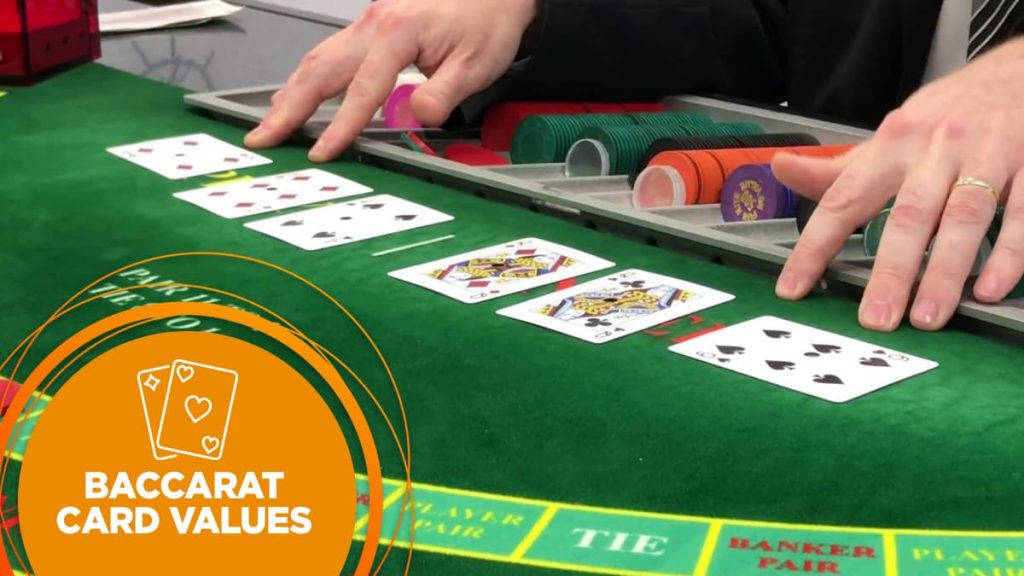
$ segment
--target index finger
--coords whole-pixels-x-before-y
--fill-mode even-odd
[[[340,154],[354,139],[370,121],[388,97],[393,89],[399,73],[407,66],[415,61],[417,54],[415,42],[409,35],[391,34],[379,38],[374,42],[347,89],[342,103],[334,118],[310,152],[309,159],[315,162],[326,162]]]
[[[278,145],[302,125],[319,107],[324,101],[341,93],[355,74],[364,53],[363,41],[355,37],[346,29],[323,42],[306,55],[296,70],[289,78],[284,87],[272,97],[272,106],[260,124],[245,137],[245,144],[253,149]]]
[[[824,193],[818,206],[803,231],[785,265],[776,285],[776,294],[783,299],[799,299],[806,295],[820,279],[829,263],[837,255],[856,228],[874,216],[885,204],[899,186],[902,172],[901,166],[891,156],[887,157],[878,153],[874,149],[860,155],[844,169],[829,189]]]

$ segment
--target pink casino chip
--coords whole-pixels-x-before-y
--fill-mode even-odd
[[[414,84],[402,84],[395,88],[385,103],[383,109],[385,126],[390,129],[418,129],[422,127],[421,123],[416,120],[411,107],[411,96],[418,86]]]

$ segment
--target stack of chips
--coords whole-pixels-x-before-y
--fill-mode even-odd
[[[657,124],[611,127],[595,127],[583,129],[565,157],[567,176],[601,176],[627,174],[638,172],[645,152],[654,141],[664,138],[678,139],[692,137],[719,137],[732,138],[736,135],[760,135],[763,131],[758,125],[750,123],[724,123],[720,124],[683,124],[679,125]],[[630,115],[635,118],[642,115]]]
[[[743,134],[723,136],[676,138],[660,138],[654,141],[647,149],[635,172],[630,174],[630,184],[634,183],[640,171],[648,165],[653,157],[662,152],[674,150],[698,150],[740,148],[786,148],[800,146],[819,146],[820,142],[813,135],[801,133],[779,133],[775,134]]]
[[[884,209],[873,219],[864,226],[862,238],[863,247],[866,255],[873,258],[877,256],[884,229],[891,211],[891,206]],[[1001,215],[1002,209],[1000,209],[992,223],[988,232],[980,245],[970,275],[975,277],[981,273],[991,253],[1001,225]],[[1024,283],[1019,283],[1006,298],[1018,298],[1024,295]],[[924,264],[927,264],[934,245],[934,237],[929,245],[925,254]]]
[[[720,204],[723,220],[727,222],[752,221],[793,217],[796,212],[798,195],[775,178],[769,164],[748,164],[739,167],[730,174],[723,185]]]
[[[653,208],[718,203],[725,180],[734,171],[745,164],[770,162],[772,157],[781,150],[809,156],[832,157],[848,151],[851,145],[837,146],[806,146],[787,148],[741,148],[710,150],[672,151],[662,152],[653,157],[648,166],[636,179],[633,196],[634,206],[638,208]]]
[[[472,166],[497,166],[509,164],[509,160],[497,152],[483,147],[465,143],[456,142],[451,144],[446,147],[443,153],[443,157],[449,160]]]
[[[642,124],[679,125],[711,124],[710,118],[702,113],[663,112],[658,113],[600,114],[570,115],[532,115],[523,120],[516,131],[510,149],[510,156],[513,164],[530,164],[563,162],[570,147],[577,139],[584,129],[594,127],[635,126]]]
[[[651,102],[604,103],[548,102],[501,102],[490,107],[485,114],[481,130],[481,140],[484,147],[497,151],[509,151],[513,139],[513,135],[522,121],[529,116],[540,114],[558,114],[562,115],[577,114],[600,113],[658,112],[664,110],[660,104]]]

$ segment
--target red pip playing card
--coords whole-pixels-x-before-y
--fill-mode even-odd
[[[187,135],[142,142],[109,148],[108,152],[171,179],[180,179],[196,176],[239,169],[272,163],[271,160],[205,134],[191,134]]]

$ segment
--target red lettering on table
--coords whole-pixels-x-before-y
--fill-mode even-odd
[[[748,549],[750,545],[749,540],[742,538],[737,538],[733,537],[730,541],[730,548],[737,549]]]

